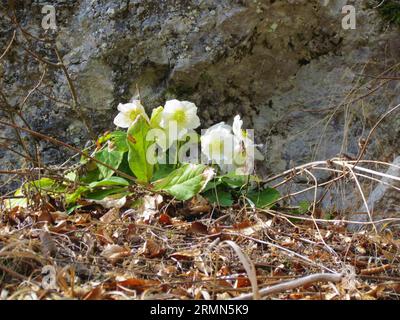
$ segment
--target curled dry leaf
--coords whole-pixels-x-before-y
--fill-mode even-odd
[[[189,232],[197,234],[208,234],[208,227],[202,223],[197,221],[194,221],[190,226]]]
[[[70,232],[76,230],[76,228],[73,224],[67,223],[69,222],[65,220],[61,220],[63,221],[60,221],[53,226],[49,226],[49,231],[56,233],[62,234]]]
[[[112,208],[100,218],[100,221],[107,224],[112,222],[118,219],[119,217],[119,208]]]
[[[96,244],[91,234],[89,233],[85,233],[83,237],[83,242],[86,246],[87,247],[86,254],[87,257],[94,253],[93,252],[95,248],[95,244]]]
[[[101,256],[105,258],[114,264],[125,257],[130,256],[131,252],[129,248],[122,247],[118,245],[107,245],[103,251],[101,252]]]
[[[67,220],[68,218],[68,214],[66,212],[54,211],[56,212],[51,212],[52,218],[55,223],[56,223],[63,220]]]
[[[251,285],[251,283],[248,277],[242,276],[241,275],[237,277],[234,286],[234,288],[239,288],[250,287]]]
[[[165,225],[171,225],[172,223],[170,216],[167,214],[161,214],[158,221],[159,221],[160,224]]]
[[[225,230],[227,233],[231,232],[245,234],[243,235],[250,236],[262,230],[264,230],[268,228],[269,227],[268,223],[265,223],[261,221],[255,224],[250,224],[252,223],[248,221],[244,221],[244,222],[234,225],[234,229],[232,230],[229,229]]]
[[[201,253],[202,253],[200,249],[194,249],[192,250],[187,250],[176,252],[170,255],[171,258],[174,258],[178,260],[186,260],[184,261],[192,260],[197,257],[201,255]]]
[[[37,222],[46,222],[50,224],[53,224],[54,222],[53,218],[49,211],[47,210],[42,210],[40,211],[35,213],[35,215],[37,218]]]
[[[41,250],[44,256],[47,257],[51,257],[56,251],[56,245],[52,238],[50,233],[44,230],[40,232],[39,236],[41,243]]]
[[[121,198],[114,198],[110,196],[111,197],[107,197],[101,200],[90,200],[90,202],[94,203],[99,204],[105,208],[107,209],[116,208],[123,208],[126,203],[126,196],[125,196]]]
[[[131,289],[131,290],[135,290],[139,292],[139,293],[151,287],[157,286],[160,285],[160,281],[150,280],[141,279],[133,278],[129,278],[124,280],[116,281],[116,285]]]
[[[239,223],[236,223],[233,225],[234,229],[244,229],[249,227],[252,226],[253,223],[252,222],[248,220],[245,220]]]
[[[190,200],[185,203],[186,204],[184,212],[187,213],[191,215],[208,213],[210,212],[212,208],[211,206],[205,198],[200,195],[197,195]]]
[[[82,213],[74,215],[73,221],[76,226],[80,226],[82,227],[89,226],[91,223],[91,215],[89,214],[83,214]]]
[[[99,243],[103,245],[110,244],[114,244],[114,242],[112,238],[109,234],[107,230],[105,229],[99,229],[96,235],[96,237]]]
[[[88,292],[83,298],[83,300],[98,300],[102,299],[102,297],[104,293],[103,287],[100,285],[99,285]]]
[[[154,258],[161,257],[165,252],[165,250],[160,243],[154,240],[150,239],[147,239],[141,251],[141,254],[148,258]]]
[[[18,206],[16,206],[9,211],[7,215],[8,216],[8,220],[13,224],[18,224],[26,218],[26,212],[25,208]]]
[[[231,274],[231,269],[227,266],[225,265],[221,267],[219,271],[218,269],[217,276],[227,276]]]
[[[144,201],[142,206],[140,210],[141,212],[141,218],[146,222],[150,222],[153,218],[158,212],[158,209],[160,205],[163,201],[163,197],[161,195],[149,196],[148,195],[144,197]]]
[[[160,269],[157,274],[159,276],[163,277],[170,276],[176,273],[178,269],[177,268],[177,267],[173,265],[167,266],[160,265]]]

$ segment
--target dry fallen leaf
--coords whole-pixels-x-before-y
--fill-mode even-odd
[[[196,257],[200,256],[202,252],[201,251],[200,249],[194,249],[192,250],[188,250],[176,252],[170,255],[171,258],[174,258],[178,260],[191,260]]]
[[[212,208],[211,206],[205,198],[200,195],[198,195],[193,198],[185,203],[184,213],[188,213],[191,215],[208,213],[210,212]]]
[[[126,196],[121,198],[113,198],[112,195],[101,200],[87,200],[93,203],[99,204],[105,208],[107,209],[116,208],[123,208],[126,203]]]
[[[64,220],[60,221],[55,225],[53,226],[49,226],[49,231],[56,233],[63,234],[76,230],[76,227],[72,224],[68,223],[68,221]]]
[[[120,286],[127,288],[138,291],[139,293],[151,287],[154,287],[160,285],[160,281],[150,280],[141,279],[133,278],[128,278],[128,279],[117,281],[115,285]]]
[[[158,275],[162,277],[169,276],[175,274],[177,271],[178,270],[176,266],[170,265],[172,266],[166,266],[160,265],[160,269],[157,274]]]
[[[47,258],[52,256],[56,251],[56,245],[52,238],[50,233],[44,230],[43,229],[40,233],[39,237],[41,242],[41,250],[44,256],[47,257]]]
[[[118,219],[119,217],[119,208],[113,208],[106,212],[100,219],[100,221],[107,224],[112,222],[113,221]]]
[[[172,223],[170,216],[167,214],[161,214],[158,221],[159,221],[160,224],[165,225],[171,225]]]
[[[156,258],[161,256],[165,253],[165,249],[163,248],[161,244],[154,240],[150,239],[147,239],[141,251],[141,253],[147,257],[148,258]]]
[[[251,285],[251,283],[248,277],[242,276],[238,276],[236,279],[234,286],[234,288],[239,288],[250,287]]]
[[[75,225],[78,226],[84,227],[85,226],[89,226],[91,223],[91,219],[92,221],[91,215],[86,213],[87,214],[79,213],[81,214],[76,214],[72,220],[73,220]]]
[[[117,262],[123,258],[128,256],[131,254],[130,249],[116,245],[107,245],[103,251],[101,252],[101,256],[106,258],[108,260],[113,264]]]
[[[190,225],[190,227],[189,231],[193,233],[204,234],[208,234],[208,227],[200,222],[196,221]]]
[[[148,195],[144,197],[144,199],[143,204],[140,210],[141,214],[140,213],[140,218],[142,218],[144,222],[150,222],[153,218],[158,212],[159,205],[163,202],[163,198],[161,195],[149,196]]]
[[[243,234],[247,236],[251,236],[256,233],[262,230],[264,230],[268,228],[268,224],[261,221],[255,224],[252,224],[248,221],[244,221],[244,222],[234,225],[234,229],[228,229],[227,228],[226,233],[239,233]]]
[[[37,217],[37,222],[46,222],[50,224],[53,224],[54,222],[53,218],[49,211],[45,210],[41,210],[40,212],[36,212],[35,214]]]
[[[83,300],[98,300],[102,299],[102,297],[104,293],[104,291],[101,285],[94,288],[86,294],[83,298]]]
[[[18,206],[17,206],[13,208],[8,212],[7,216],[10,222],[11,222],[14,224],[18,224],[26,218],[26,209],[22,207]]]
[[[109,234],[105,228],[103,229],[99,229],[96,234],[96,237],[98,241],[101,245],[110,244],[114,244],[114,242],[112,238]]]
[[[246,220],[239,223],[236,223],[233,225],[234,229],[244,229],[249,227],[253,225],[252,221]]]

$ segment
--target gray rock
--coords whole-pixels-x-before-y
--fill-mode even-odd
[[[351,217],[356,221],[363,222],[368,222],[370,219],[367,213],[369,211],[373,220],[379,220],[386,217],[397,216],[400,209],[400,206],[398,201],[400,185],[400,157],[397,157],[391,164],[385,173],[386,175],[381,178],[380,181],[369,195],[365,204],[364,201],[357,212],[363,212],[363,214],[356,214]],[[363,225],[359,224],[349,224],[347,228],[351,231],[357,231],[362,229]],[[378,224],[382,226],[382,223]]]

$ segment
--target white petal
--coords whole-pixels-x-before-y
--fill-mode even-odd
[[[195,129],[199,127],[200,125],[200,120],[198,116],[196,115],[192,116],[188,115],[187,128],[190,129]]]
[[[201,151],[206,155],[208,160],[211,160],[209,152],[210,154],[209,146],[211,142],[211,136],[209,135],[204,135],[200,137],[201,145]]]
[[[214,125],[207,129],[205,133],[206,134],[215,130],[224,130],[228,133],[230,133],[232,129],[229,125],[225,124],[225,122],[221,122],[219,123]]]
[[[212,127],[205,132],[201,138],[201,146],[202,152],[206,155],[209,160],[213,160],[215,162],[219,165],[223,164],[228,164],[233,162],[233,150],[234,137],[231,132],[230,127],[225,125],[224,123],[221,123]],[[219,141],[224,143],[224,150],[219,149],[215,150],[214,144]]]
[[[173,114],[175,110],[181,107],[181,102],[175,99],[173,100],[171,100],[167,101],[164,107],[164,113],[167,114]]]
[[[178,135],[177,137],[180,141],[188,132],[188,130],[184,128],[178,128]]]
[[[200,125],[200,120],[196,113],[197,113],[197,107],[193,103],[186,101],[181,101],[174,99],[175,100],[170,100],[166,102],[162,115],[160,123],[160,126],[165,129],[170,126],[170,122],[176,118],[177,112],[184,112],[184,117],[181,122],[176,124],[178,127],[178,137],[179,137],[187,133],[187,129],[197,129]]]
[[[126,113],[136,110],[141,112],[145,112],[144,108],[140,101],[141,100],[133,100],[132,102],[124,104],[119,104],[118,109],[120,111]]]
[[[136,104],[130,103],[122,104],[120,103],[117,108],[119,109],[117,110],[123,113],[128,113],[136,108]]]
[[[181,105],[188,113],[194,114],[193,115],[197,114],[197,107],[194,103],[187,101],[183,101],[182,100]]]
[[[236,115],[233,122],[232,128],[233,132],[237,137],[241,137],[243,136],[242,129],[243,122],[240,117],[239,115]]]
[[[121,113],[121,111],[114,119],[114,124],[119,127],[124,128],[129,128],[129,127],[132,123],[132,121],[125,113]]]

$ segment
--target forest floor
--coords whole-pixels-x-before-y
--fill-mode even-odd
[[[211,206],[199,197],[186,202],[164,201],[160,195],[140,194],[136,196],[157,204],[139,209],[106,209],[99,205],[87,204],[71,215],[55,210],[51,200],[43,206],[34,210],[17,207],[9,211],[3,211],[0,224],[0,299],[246,299],[324,299],[328,300],[357,299],[398,299],[400,292],[399,250],[400,246],[399,233],[395,230],[379,233],[372,231],[348,232],[344,221],[337,217],[332,220],[315,219],[307,214],[294,219],[285,214],[285,210],[259,210],[236,206],[225,209]],[[313,279],[302,277],[316,275]]]

